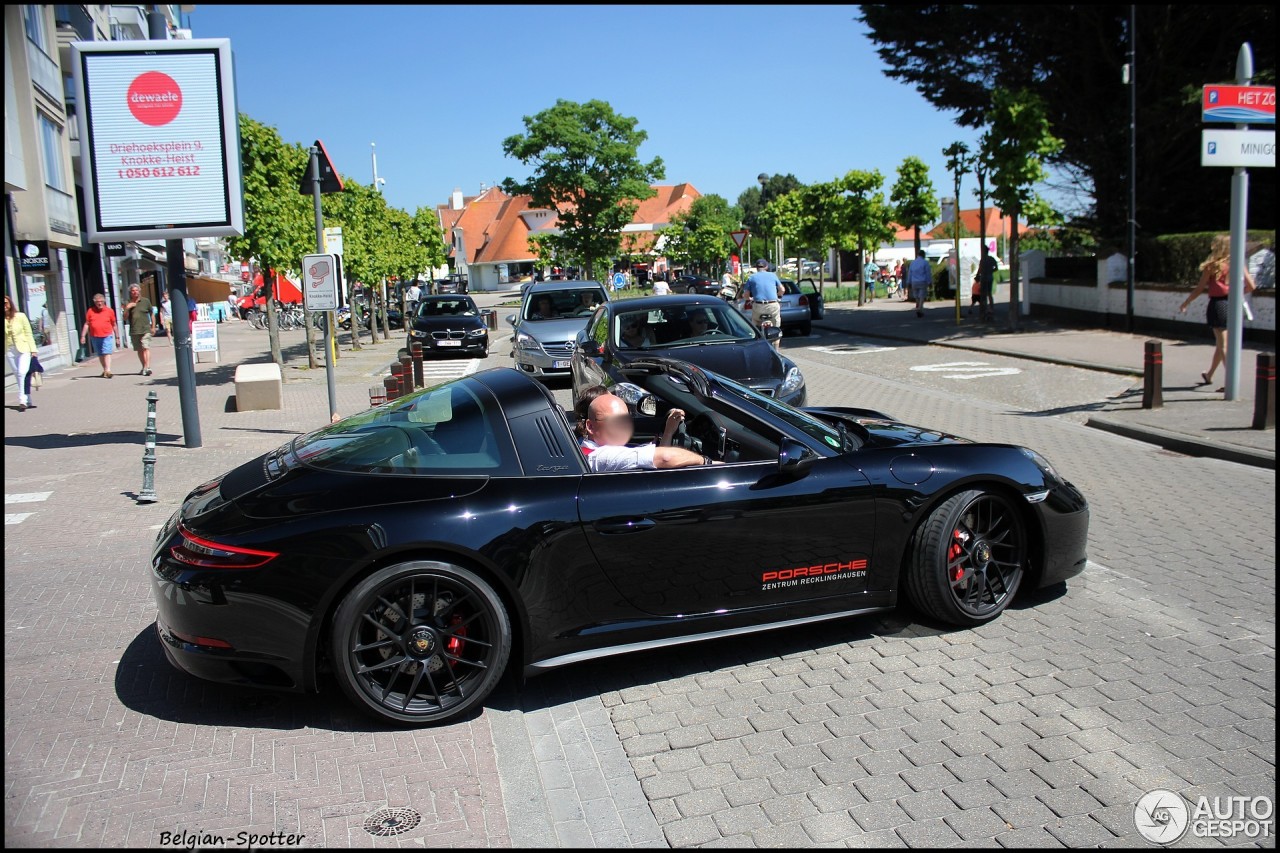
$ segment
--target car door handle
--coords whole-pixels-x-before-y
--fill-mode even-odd
[[[600,534],[623,534],[650,530],[656,526],[656,522],[649,518],[629,518],[595,522],[594,527]]]

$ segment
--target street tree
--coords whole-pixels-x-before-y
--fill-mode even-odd
[[[984,149],[990,154],[990,177],[994,185],[991,194],[996,203],[1010,215],[1013,224],[1010,242],[1010,283],[1009,324],[1015,331],[1019,324],[1019,265],[1018,222],[1024,216],[1029,225],[1050,224],[1057,218],[1051,206],[1035,192],[1035,186],[1046,178],[1044,160],[1058,151],[1063,143],[1052,132],[1043,102],[1028,90],[1010,91],[998,87],[992,93],[992,103],[989,111],[990,125],[983,138]]]
[[[892,188],[891,199],[895,206],[895,218],[900,225],[914,228],[914,246],[917,253],[921,247],[921,230],[923,225],[934,221],[940,216],[940,209],[934,188],[930,180],[928,167],[919,157],[907,156],[898,168],[898,179]]]
[[[353,350],[361,350],[360,333],[364,324],[364,313],[370,306],[355,298],[357,283],[371,284],[390,271],[386,256],[388,242],[382,237],[387,229],[385,198],[372,188],[344,176],[344,193],[327,195],[322,198],[326,220],[331,219],[342,226],[344,245],[343,272],[349,288],[348,297],[352,320],[351,337]],[[372,326],[370,321],[371,342],[376,342]]]
[[[284,143],[275,129],[241,113],[238,117],[243,180],[245,232],[243,236],[226,238],[229,254],[245,261],[256,259],[270,288],[270,297],[267,301],[269,341],[272,360],[284,366],[275,307],[276,276],[279,272],[300,267],[302,255],[315,251],[314,215],[311,198],[298,193],[299,182],[308,164],[308,153],[301,145]]]
[[[841,208],[842,215],[839,221],[840,230],[835,244],[840,249],[857,249],[859,262],[865,268],[864,254],[868,248],[873,249],[883,243],[893,241],[895,233],[893,226],[895,211],[885,198],[882,189],[885,180],[879,171],[851,170],[836,183],[844,199]],[[837,250],[836,282],[840,281],[839,254]],[[859,292],[859,305],[863,302],[865,280]]]
[[[758,225],[764,233],[781,239],[785,242],[797,242],[803,238],[807,230],[805,205],[799,188],[774,198],[761,209],[758,215]]]
[[[953,273],[955,277],[953,283],[958,315],[961,296],[961,273],[959,243],[961,235],[960,194],[963,175],[971,168],[974,159],[967,145],[961,141],[957,141],[941,151],[947,157],[946,168],[952,174],[954,181],[953,214],[952,229],[955,249],[956,261]]]
[[[642,164],[637,151],[648,135],[637,127],[637,119],[616,114],[608,103],[598,100],[578,103],[561,99],[553,107],[523,119],[527,133],[508,136],[501,145],[505,154],[533,167],[533,174],[524,182],[507,177],[502,186],[510,194],[530,194],[533,207],[556,209],[561,233],[543,238],[549,247],[583,259],[589,278],[594,278],[596,265],[618,254],[622,230],[631,220],[639,202],[656,194],[649,184],[666,176],[661,157]]]
[[[738,197],[737,206],[742,212],[742,226],[754,236],[764,239],[776,236],[764,230],[759,220],[759,213],[769,201],[802,187],[802,183],[791,173],[769,175],[763,186],[756,184],[743,191]]]
[[[695,199],[688,211],[674,214],[668,227],[660,230],[665,239],[663,253],[678,266],[688,265],[701,268],[703,272],[718,271],[735,249],[731,234],[741,220],[740,211],[721,196],[710,194]]]
[[[1201,86],[1231,80],[1240,43],[1251,43],[1258,75],[1254,82],[1275,84],[1276,5],[1263,4],[1222,7],[1206,4],[1130,5],[1126,4],[1027,5],[941,4],[877,4],[859,6],[858,20],[864,24],[890,78],[915,86],[920,95],[938,109],[958,112],[957,123],[973,129],[985,126],[992,88],[1026,89],[1040,96],[1064,145],[1049,161],[1063,178],[1061,192],[1073,194],[1083,214],[1080,218],[1104,241],[1122,245],[1128,228],[1129,96],[1121,71],[1128,58],[1130,9],[1135,13],[1137,219],[1144,234],[1155,235],[1220,229],[1229,217],[1229,198],[1221,171],[1199,167]],[[1250,216],[1262,227],[1274,228],[1276,210],[1274,169],[1251,174]]]

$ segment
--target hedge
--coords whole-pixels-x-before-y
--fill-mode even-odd
[[[1223,231],[1168,235],[1151,239],[1139,240],[1135,257],[1135,278],[1141,281],[1193,285],[1199,280],[1199,266],[1209,255],[1213,239]],[[1249,230],[1246,239],[1246,256],[1263,247],[1275,249],[1275,230]]]

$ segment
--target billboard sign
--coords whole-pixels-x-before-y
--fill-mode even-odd
[[[183,238],[201,236],[238,236],[244,233],[239,138],[230,42],[227,38],[165,41],[75,42],[71,44],[81,138],[85,156],[81,157],[86,210],[87,238],[90,242]]]
[[[1202,131],[1201,166],[1246,167],[1275,168],[1275,132],[1256,130],[1206,130]]]

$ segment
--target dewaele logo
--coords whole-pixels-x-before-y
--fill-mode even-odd
[[[158,71],[148,71],[140,75],[130,84],[127,96],[129,109],[135,118],[144,124],[155,127],[162,126],[174,120],[181,110],[183,100],[181,90],[176,81],[168,75]]]

